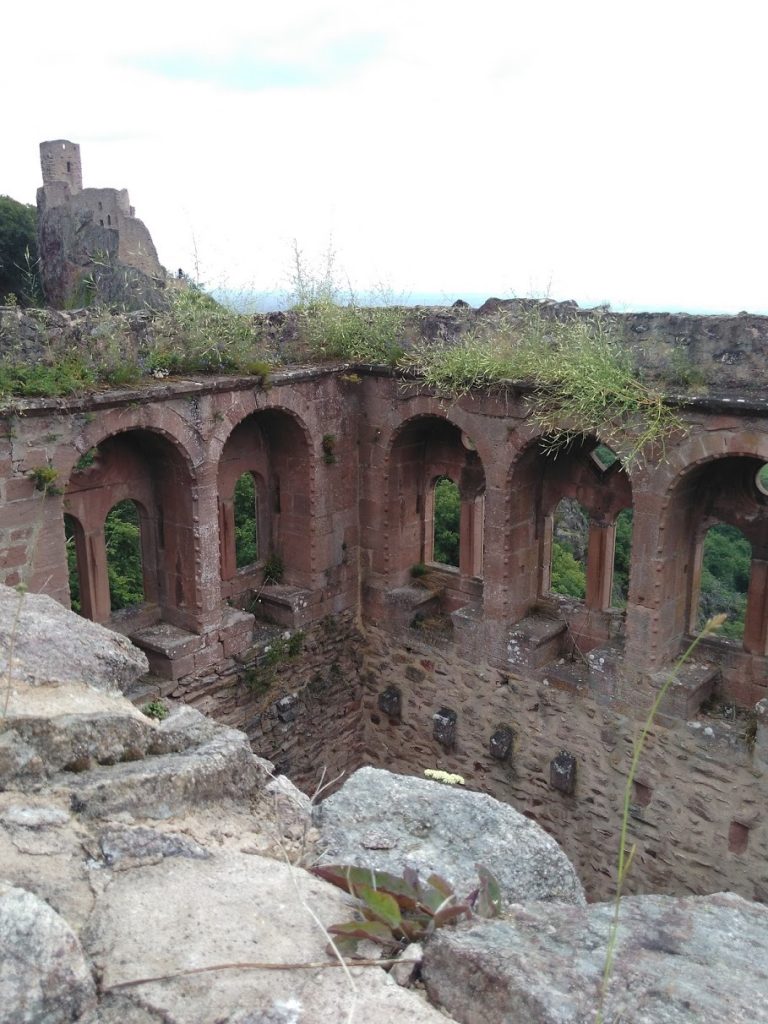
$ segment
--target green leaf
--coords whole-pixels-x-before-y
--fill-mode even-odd
[[[396,943],[397,939],[393,935],[391,929],[379,921],[364,921],[362,922],[348,922],[330,926],[327,931],[334,936],[338,935],[343,939],[368,939],[383,946],[388,947]]]
[[[497,917],[501,913],[502,905],[501,889],[498,881],[495,876],[482,865],[477,863],[476,867],[480,881],[476,912],[479,916],[489,918]]]
[[[395,898],[387,892],[376,890],[368,886],[359,886],[356,891],[357,896],[365,905],[363,912],[367,910],[378,920],[382,922],[390,928],[397,928],[401,920],[400,908]]]

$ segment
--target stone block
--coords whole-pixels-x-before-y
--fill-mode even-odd
[[[512,753],[514,742],[514,731],[508,726],[504,725],[500,725],[492,735],[489,744],[489,751],[492,758],[501,761],[507,761]]]
[[[575,792],[577,771],[577,762],[575,757],[566,751],[562,751],[550,762],[550,787],[567,795],[571,795]]]
[[[392,685],[378,694],[377,704],[380,711],[392,720],[400,721],[402,714],[402,698],[401,691],[396,686]]]
[[[455,747],[457,719],[458,717],[456,711],[446,707],[441,707],[438,711],[433,714],[433,738],[449,751]]]

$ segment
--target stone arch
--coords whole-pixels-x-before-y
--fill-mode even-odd
[[[555,452],[549,453],[542,446],[548,439],[538,432],[524,439],[509,468],[505,527],[508,601],[509,613],[514,621],[524,616],[549,591],[554,511],[563,498],[575,499],[589,515],[589,531],[585,606],[592,611],[604,611],[610,608],[616,519],[621,510],[633,506],[632,485],[629,475],[618,459],[605,469],[594,456],[601,443],[595,435],[575,438]]]
[[[134,500],[140,508],[146,603],[154,608],[153,617],[187,629],[195,629],[200,598],[200,582],[198,575],[200,539],[194,512],[194,475],[188,453],[165,432],[142,427],[126,428],[102,434],[94,447],[98,455],[90,465],[74,466],[64,492],[64,511],[74,516],[82,524],[84,555],[81,577],[90,595],[90,618],[107,623],[111,617],[104,536],[104,524],[107,514],[120,500]]]
[[[659,475],[659,481],[666,485],[658,503],[658,525],[654,536],[649,568],[636,599],[650,609],[653,644],[648,645],[656,663],[677,656],[681,642],[691,628],[701,569],[703,539],[708,527],[717,521],[740,529],[753,548],[743,645],[747,653],[760,656],[768,655],[768,498],[756,485],[757,472],[768,462],[768,436],[745,431],[704,438],[686,446],[691,460],[684,464],[682,452]]]
[[[467,591],[468,580],[482,577],[483,496],[485,491],[485,471],[482,459],[473,440],[461,426],[446,416],[438,404],[433,400],[422,404],[424,408],[405,419],[391,433],[384,463],[384,497],[380,535],[384,539],[376,556],[379,570],[386,573],[391,584],[398,585],[408,581],[412,565],[427,560],[431,549],[429,538],[432,525],[429,497],[435,480],[442,475],[458,483],[461,504],[460,525],[460,567],[456,586],[459,591]]]
[[[284,571],[283,583],[294,586],[311,587],[314,568],[314,525],[312,513],[314,501],[314,481],[309,434],[303,422],[284,406],[276,405],[257,409],[239,418],[222,445],[217,465],[218,480],[221,569],[224,597],[233,597],[263,582],[265,562],[270,558],[279,559]],[[264,541],[258,562],[239,573],[236,567],[233,498],[236,481],[247,471],[261,483],[260,506],[260,531]]]

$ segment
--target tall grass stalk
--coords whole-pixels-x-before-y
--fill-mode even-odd
[[[727,615],[721,614],[711,618],[691,642],[676,662],[659,691],[649,711],[642,728],[634,743],[631,763],[625,786],[617,863],[617,881],[613,915],[609,931],[596,1020],[596,1024],[604,1024],[604,1007],[614,968],[623,887],[635,856],[636,844],[628,845],[628,836],[631,800],[635,778],[648,736],[666,694],[679,675],[680,671],[702,639],[721,627],[725,621]]]

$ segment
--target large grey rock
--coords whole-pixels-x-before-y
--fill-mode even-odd
[[[99,689],[108,690],[125,689],[149,668],[146,656],[126,638],[71,612],[46,595],[25,593],[0,585],[0,678],[3,687],[16,682],[38,685],[84,682]]]
[[[0,881],[0,1024],[65,1024],[76,1020],[96,1005],[95,987],[78,939],[65,921],[49,906],[33,894]]]
[[[122,1020],[179,1024],[343,1024],[350,1020],[357,1024],[446,1024],[446,1018],[414,993],[401,989],[381,968],[353,968],[354,993],[343,971],[332,966],[280,970],[240,968],[184,976],[183,970],[223,964],[332,964],[325,950],[327,938],[314,918],[327,925],[349,919],[350,910],[342,893],[302,870],[271,859],[222,852],[208,860],[176,859],[114,875],[99,899],[83,934],[83,943],[100,974],[103,999],[98,1012],[87,1024],[122,1024]],[[140,1006],[147,1017],[120,1016],[128,1001]],[[125,982],[167,975],[169,979],[123,988]]]
[[[424,877],[435,871],[453,883],[458,895],[464,897],[478,884],[476,864],[480,863],[495,875],[501,886],[504,903],[538,900],[584,904],[584,891],[573,866],[555,840],[540,827],[510,807],[486,795],[374,768],[363,768],[354,773],[339,791],[326,799],[315,811],[326,863],[348,863],[401,873],[405,866],[414,867]]]
[[[768,1021],[768,908],[729,893],[700,897],[637,896],[623,899],[613,973],[603,1013],[603,1021],[639,1024],[764,1024]],[[426,947],[422,973],[429,995],[462,1024],[506,1024],[517,1020],[532,1024],[592,1024],[598,1004],[613,904],[598,904],[583,908],[532,904],[510,909],[507,920],[477,921],[465,926],[437,931]]]

